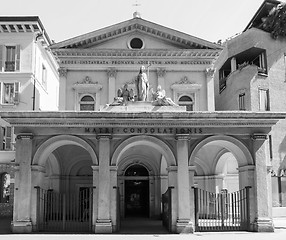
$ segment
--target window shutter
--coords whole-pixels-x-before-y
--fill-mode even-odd
[[[0,150],[4,150],[5,147],[4,144],[5,143],[4,138],[5,128],[4,127],[0,127]]]
[[[16,57],[15,55],[16,63],[16,71],[20,71],[20,45],[17,45],[16,48]]]
[[[19,103],[19,93],[20,83],[19,82],[15,82],[14,85],[14,103],[17,104]]]
[[[6,147],[5,145],[6,150],[10,150],[12,147],[11,143],[12,137],[12,127],[6,127],[6,132],[5,141]]]
[[[3,48],[5,46],[2,45],[0,45],[0,72],[4,71],[3,70],[3,51],[4,53]]]

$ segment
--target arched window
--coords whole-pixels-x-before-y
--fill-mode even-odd
[[[87,95],[83,96],[80,100],[80,111],[94,111],[95,109],[95,101],[93,97],[89,95]]]
[[[7,173],[2,173],[0,176],[0,195],[1,193],[0,199],[0,203],[7,203],[9,202],[10,190],[10,175]]]
[[[126,176],[149,176],[149,174],[147,170],[144,166],[140,165],[135,165],[131,166],[126,170],[125,175]]]
[[[189,96],[183,95],[185,96],[181,96],[178,101],[179,106],[186,106],[186,110],[189,111],[193,111],[193,105],[194,103],[191,97]]]

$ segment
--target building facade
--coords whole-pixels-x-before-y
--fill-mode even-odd
[[[51,42],[39,18],[37,17],[0,17],[0,85],[0,105],[1,111],[28,111],[51,110],[58,110],[58,96],[59,88],[58,65],[54,56],[48,48]],[[0,198],[0,216],[12,215],[14,177],[13,164],[15,161],[15,153],[14,149],[15,143],[15,137],[13,127],[1,120],[0,139],[1,143],[0,158],[1,195]]]
[[[224,89],[219,89],[223,82],[216,76],[227,73],[229,66],[236,67],[235,58],[228,53],[232,48],[219,45],[145,20],[136,11],[132,19],[61,42],[51,44],[39,20],[32,24],[19,23],[19,18],[6,18],[1,25],[1,39],[10,38],[1,44],[11,46],[6,42],[22,37],[28,48],[19,41],[21,58],[27,48],[27,57],[36,61],[25,71],[25,63],[20,64],[20,70],[29,72],[29,81],[19,79],[19,95],[23,102],[32,99],[31,104],[11,106],[15,108],[1,111],[2,124],[12,127],[16,138],[16,151],[5,160],[1,160],[1,166],[5,167],[2,181],[3,191],[9,181],[14,192],[12,229],[14,233],[31,232],[74,232],[107,233],[120,232],[122,220],[129,218],[144,218],[161,220],[170,233],[190,233],[196,231],[230,230],[273,231],[271,183],[272,164],[269,152],[270,141],[268,137],[272,132],[272,127],[285,118],[285,114],[266,111],[232,111],[232,92],[236,83],[230,84],[231,80],[224,81]],[[139,100],[139,69],[145,67],[145,77],[148,81],[145,101]],[[266,56],[263,48],[252,45],[248,55]],[[261,73],[265,75],[263,58],[259,57]],[[5,70],[1,76],[1,83],[4,87],[7,74]],[[252,73],[253,77],[259,74],[256,66]],[[8,179],[9,168],[13,169]],[[245,33],[257,30],[251,29]]]

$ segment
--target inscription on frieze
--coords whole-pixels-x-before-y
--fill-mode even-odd
[[[203,134],[203,129],[201,128],[167,128],[159,128],[153,127],[155,128],[141,127],[132,127],[130,128],[85,128],[84,131],[85,133],[96,134],[129,134],[127,135],[134,134],[172,134]]]

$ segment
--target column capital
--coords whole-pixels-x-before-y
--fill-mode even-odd
[[[250,171],[254,171],[255,170],[255,166],[253,165],[248,165],[244,166],[238,167],[238,171],[241,172]]]
[[[110,139],[108,140],[112,139],[112,135],[110,134],[97,134],[96,137],[97,140],[104,139]]]
[[[258,140],[263,141],[268,139],[268,135],[263,133],[254,133],[251,135],[251,139],[254,140]]]
[[[211,67],[210,68],[206,68],[205,72],[207,77],[212,78],[214,76],[215,68]]]
[[[45,168],[43,166],[37,165],[32,165],[31,168],[32,171],[44,172],[43,173],[45,172]]]
[[[60,78],[61,77],[65,77],[66,79],[67,75],[68,69],[63,67],[60,67],[58,70]]]
[[[191,140],[191,136],[188,134],[176,134],[175,137],[176,140],[179,141],[186,140],[187,141]]]
[[[160,77],[165,77],[166,71],[166,69],[164,68],[157,68],[156,73],[157,71],[157,76]]]
[[[98,171],[99,170],[99,166],[97,165],[93,165],[95,166],[91,166],[92,170],[94,171]]]
[[[117,73],[117,72],[116,68],[109,68],[105,71],[107,71],[107,74],[109,78],[111,77],[115,78]]]
[[[31,133],[21,133],[17,135],[17,139],[21,140],[24,139],[33,139],[34,135]]]
[[[169,166],[168,168],[167,166],[167,171],[169,172],[173,172],[172,171],[174,172],[177,171],[178,167],[176,166]]]

